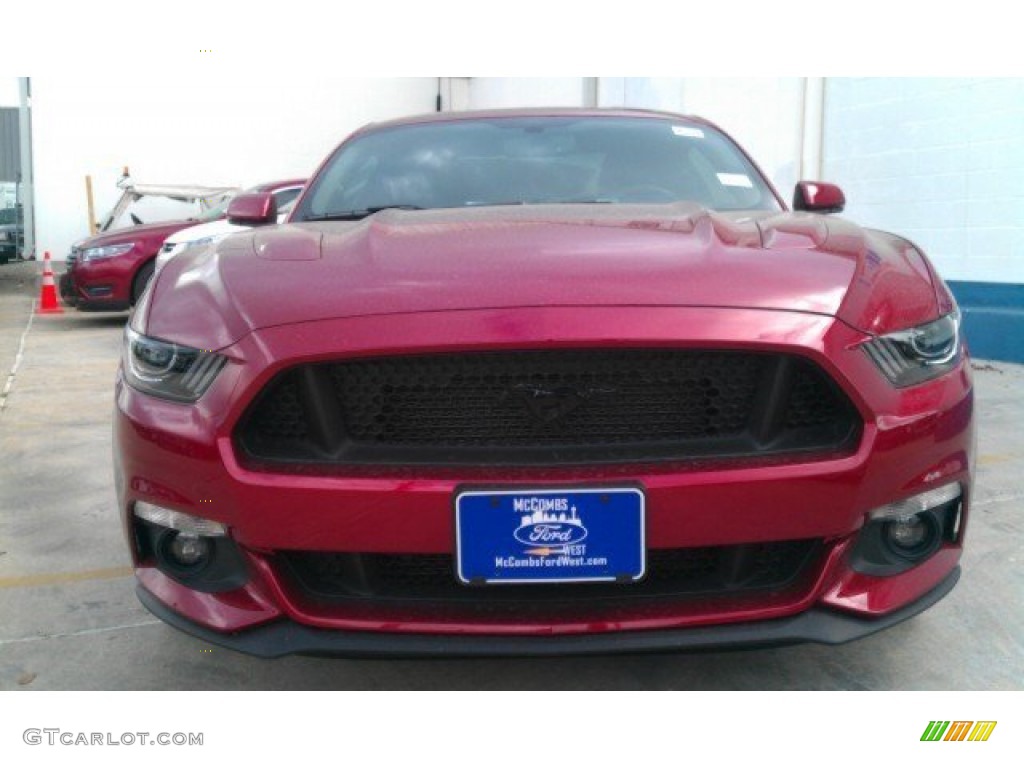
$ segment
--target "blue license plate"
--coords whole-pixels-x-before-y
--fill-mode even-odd
[[[637,488],[466,491],[458,494],[455,502],[457,575],[466,584],[494,583],[619,581],[630,582],[643,578],[645,570],[645,535],[644,494]]]

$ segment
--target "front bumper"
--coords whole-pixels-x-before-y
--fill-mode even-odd
[[[126,255],[92,263],[83,262],[69,256],[68,269],[59,277],[58,285],[62,300],[67,304],[83,311],[124,311],[131,308],[131,286],[137,259],[132,252]]]
[[[331,321],[257,332],[223,351],[232,361],[194,407],[155,400],[119,383],[115,419],[115,452],[118,493],[128,541],[133,541],[131,510],[137,500],[224,522],[247,559],[250,582],[227,593],[199,593],[165,576],[134,551],[143,602],[167,621],[210,640],[264,655],[297,652],[409,654],[577,653],[814,641],[839,643],[881,629],[924,609],[952,588],[962,547],[962,534],[920,564],[895,576],[874,576],[855,571],[850,555],[869,510],[930,487],[958,481],[964,489],[963,520],[968,516],[973,447],[971,386],[967,361],[942,378],[904,391],[892,389],[856,344],[863,337],[840,322],[819,316],[746,309],[548,309],[446,313],[444,320],[390,316]],[[678,328],[687,328],[686,345],[769,349],[811,357],[843,387],[865,421],[860,444],[840,456],[795,458],[763,465],[711,461],[693,464],[542,468],[459,467],[278,472],[244,465],[237,454],[232,432],[251,400],[282,367],[312,360],[430,350],[544,347],[552,337],[567,345],[637,346],[679,343]],[[544,487],[629,481],[646,490],[648,548],[670,549],[809,539],[821,541],[822,555],[793,585],[749,594],[641,601],[587,614],[588,606],[561,615],[460,610],[459,606],[371,600],[325,603],[295,588],[278,565],[277,554],[292,551],[451,554],[454,540],[452,496],[463,484]],[[344,349],[323,350],[324,338],[344,339]]]

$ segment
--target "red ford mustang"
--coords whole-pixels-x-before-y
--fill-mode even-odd
[[[701,119],[636,111],[523,110],[435,115],[369,126],[350,137],[323,164],[282,226],[267,193],[236,197],[229,216],[263,226],[173,260],[145,293],[128,327],[115,398],[116,487],[143,604],[163,620],[208,641],[266,657],[291,653],[442,655],[577,653],[849,641],[913,616],[942,598],[957,581],[973,471],[972,385],[955,301],[926,258],[911,242],[828,215],[842,210],[843,194],[831,184],[799,183],[791,212],[749,158],[723,132]]]

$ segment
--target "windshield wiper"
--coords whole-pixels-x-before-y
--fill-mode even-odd
[[[302,219],[304,221],[350,221],[359,220],[376,213],[385,210],[393,209],[406,210],[423,210],[422,206],[403,204],[394,204],[369,207],[361,209],[355,209],[307,216]]]
[[[544,199],[537,202],[540,204],[550,204],[554,205],[567,204],[613,204],[619,201],[609,198],[569,198],[567,199]]]
[[[393,204],[319,214],[304,217],[301,221],[350,221],[359,220],[378,212],[391,209],[406,210],[427,210],[423,207],[409,204]],[[571,199],[548,199],[505,201],[468,201],[462,205],[465,207],[514,206],[542,205],[549,204],[614,204],[617,200],[606,198],[575,198]]]

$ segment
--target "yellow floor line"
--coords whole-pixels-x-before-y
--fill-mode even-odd
[[[15,577],[0,578],[0,588],[28,587],[117,578],[132,575],[134,571],[131,567],[122,566],[122,567],[99,569],[69,573],[48,573]]]
[[[978,460],[979,464],[986,465],[995,464],[1014,460],[1016,458],[1014,455],[994,454],[988,454],[984,455],[981,455]]]

